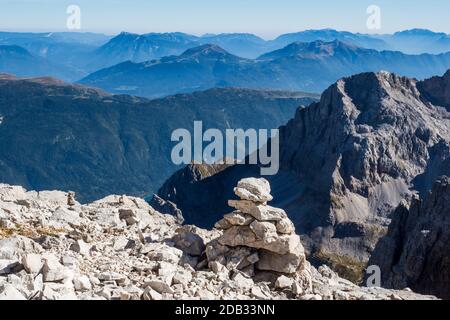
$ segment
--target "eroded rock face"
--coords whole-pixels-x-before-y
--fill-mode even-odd
[[[167,214],[175,216],[177,218],[178,222],[183,223],[184,221],[184,217],[183,219],[182,213],[173,202],[169,201],[167,201],[163,199],[157,195],[153,195],[153,196],[150,202],[150,205],[155,208],[155,210],[164,214]]]
[[[320,102],[298,109],[295,117],[280,129],[280,172],[275,176],[267,177],[271,185],[271,194],[275,197],[269,204],[286,211],[304,241],[305,250],[318,261],[335,265],[335,270],[350,269],[342,274],[355,281],[360,280],[369,258],[379,239],[386,234],[391,214],[403,199],[409,199],[415,192],[426,194],[440,175],[450,175],[450,126],[449,87],[450,71],[441,77],[420,81],[385,72],[360,74],[339,80],[322,94]],[[188,218],[187,223],[201,223],[195,214],[204,211],[208,203],[220,207],[217,213],[221,218],[230,198],[208,196],[208,190],[232,189],[241,178],[257,176],[259,170],[254,166],[236,165],[208,178],[208,187],[188,182],[187,186],[196,185],[194,195],[202,198],[202,203],[193,210],[184,204],[184,199],[172,199]],[[244,210],[248,203],[236,200],[228,204],[239,210]],[[170,189],[184,188],[183,186],[171,184]]]
[[[403,299],[434,298],[420,296],[406,291],[360,288],[340,278],[331,271],[322,273],[310,266],[304,258],[303,248],[288,221],[260,221],[245,212],[234,212],[223,219],[228,224],[225,231],[200,229],[194,226],[180,226],[175,217],[157,212],[142,199],[123,196],[110,196],[86,205],[80,205],[73,196],[62,192],[28,192],[22,188],[0,185],[0,299],[15,300],[27,299],[48,300],[96,299],[109,300],[211,299],[393,299],[393,296]],[[243,228],[253,235],[257,248],[246,245],[248,237],[242,237],[243,245],[235,246],[224,245],[225,234],[234,227]],[[274,252],[274,246],[282,246],[286,253]]]
[[[389,228],[388,234],[380,241],[369,262],[370,265],[378,265],[381,269],[383,286],[390,288],[404,288],[408,287],[418,292],[436,295],[445,299],[450,299],[450,206],[450,178],[444,177],[436,182],[431,193],[423,200],[417,198],[413,200],[409,209],[406,204],[401,204],[393,214],[393,221]]]
[[[256,268],[260,270],[271,271],[288,274],[292,274],[297,272],[302,267],[305,262],[304,250],[302,245],[299,242],[298,245],[285,254],[280,254],[264,249],[259,252],[259,260],[256,265]]]
[[[418,83],[418,87],[422,94],[430,101],[435,105],[443,106],[450,110],[450,94],[449,96],[450,88],[450,70],[448,70],[443,77],[434,77],[425,80]]]
[[[302,234],[306,231],[311,238],[321,239],[312,244],[312,252],[319,251],[325,256],[337,254],[366,264],[379,237],[384,234],[391,213],[403,199],[411,195],[410,185],[415,180],[414,189],[423,189],[417,178],[428,170],[430,175],[443,174],[446,168],[429,165],[435,151],[434,146],[444,141],[450,141],[450,124],[447,111],[438,104],[432,105],[418,88],[418,81],[386,72],[361,74],[340,80],[324,92],[319,103],[299,111],[294,119],[280,132],[281,158],[282,167],[296,173],[306,183],[298,198],[308,205],[299,207],[292,219]]]
[[[198,235],[197,228],[193,226],[183,226],[185,227],[178,228],[175,232],[175,234],[172,240],[177,248],[188,254],[192,256],[201,256],[205,249],[205,244],[203,239]]]

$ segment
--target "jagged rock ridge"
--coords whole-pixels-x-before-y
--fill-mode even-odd
[[[450,198],[450,178],[444,177],[436,182],[431,192],[425,199],[415,198],[410,206],[406,203],[402,203],[393,214],[393,220],[389,228],[389,232],[378,244],[369,262],[370,265],[378,265],[381,269],[383,287],[394,288],[402,288],[409,287],[421,293],[436,295],[444,299],[450,299],[450,251],[448,245],[450,241],[450,209],[448,205]]]
[[[271,205],[282,207],[293,221],[302,237],[308,253],[318,259],[345,269],[354,280],[361,280],[361,274],[379,238],[385,234],[390,221],[390,215],[402,199],[410,197],[417,192],[427,192],[439,175],[449,175],[450,114],[446,104],[448,92],[438,88],[447,88],[449,81],[448,75],[423,81],[418,81],[386,72],[361,74],[340,80],[324,92],[320,101],[305,108],[299,108],[295,117],[280,131],[281,169],[278,175],[266,178],[271,182],[275,199]],[[185,189],[186,185],[165,185],[159,195],[174,202],[187,218],[187,223],[198,223],[206,227],[202,218],[196,220],[195,215],[203,218],[209,205],[214,204],[219,212],[224,213],[227,201],[218,192],[241,178],[255,175],[255,167],[237,165],[203,181],[189,184],[195,192],[190,201],[177,196],[176,190]],[[205,195],[197,201],[196,194]],[[211,196],[204,194],[205,186]]]

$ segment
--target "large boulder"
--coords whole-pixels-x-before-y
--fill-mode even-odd
[[[259,203],[265,203],[272,200],[273,198],[270,193],[271,191],[269,182],[265,179],[261,178],[260,179],[252,178],[247,178],[239,181],[237,186],[234,190],[235,194],[243,200],[247,200]]]
[[[32,240],[26,237],[22,236],[15,236],[1,240],[0,241],[0,259],[11,259],[9,260],[15,259],[19,260],[24,254],[31,253],[40,253],[44,250],[39,244]]]
[[[259,253],[259,261],[256,263],[256,267],[260,270],[273,271],[288,274],[292,274],[302,269],[302,267],[305,261],[305,256],[303,247],[300,243],[296,248],[289,253],[285,254],[279,254],[266,250],[261,250]]]
[[[11,301],[11,300],[15,301],[20,300],[26,300],[26,297],[12,285],[11,284],[7,284],[1,287],[0,288],[0,300],[7,300]]]
[[[244,246],[257,249],[263,249],[277,253],[282,254],[288,253],[300,243],[299,235],[287,235],[285,234],[281,235],[276,232],[276,227],[272,223],[272,228],[268,229],[267,224],[266,226],[261,224],[257,231],[259,235],[264,237],[261,238],[254,232],[250,226],[233,226],[225,231],[221,237],[217,240],[223,245],[226,245],[231,247]]]
[[[197,228],[193,226],[184,226],[177,229],[173,238],[171,239],[175,242],[175,247],[190,255],[195,256],[201,256],[205,249],[205,244],[203,239],[197,234],[196,230]]]

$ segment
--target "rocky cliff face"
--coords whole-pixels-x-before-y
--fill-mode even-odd
[[[314,257],[331,264],[352,274],[352,279],[357,280],[379,238],[385,234],[390,221],[389,216],[402,200],[417,192],[427,192],[439,175],[449,174],[450,114],[446,107],[446,90],[449,79],[448,75],[421,82],[386,72],[361,74],[340,80],[324,92],[320,102],[298,109],[296,117],[280,130],[281,170],[277,176],[269,177],[276,198],[272,204],[284,208],[302,236],[308,252]],[[254,175],[254,167],[234,166],[208,179],[208,190],[219,190],[224,182]],[[193,206],[178,200],[175,194],[171,199],[183,212]],[[197,223],[194,212],[188,212],[188,223]],[[213,195],[216,207],[224,207],[226,203]],[[197,203],[194,194],[189,203]],[[198,206],[196,212],[203,212]],[[181,186],[170,186],[175,189]]]
[[[124,196],[110,196],[86,205],[79,205],[73,193],[56,192],[26,192],[23,188],[0,184],[0,299],[21,300],[101,299],[107,300],[214,299],[253,299],[352,300],[375,299],[435,299],[434,297],[417,295],[408,290],[400,291],[377,288],[361,288],[339,277],[327,267],[313,268],[305,259],[303,249],[291,223],[282,209],[271,207],[265,203],[272,197],[267,180],[248,179],[240,181],[234,193],[242,199],[229,203],[239,210],[225,216],[218,224],[221,229],[203,230],[193,226],[180,226],[173,217],[159,213],[141,199]]]
[[[430,101],[434,104],[446,107],[448,111],[450,108],[450,98],[449,94],[450,90],[450,70],[448,70],[443,77],[434,77],[430,78],[418,83],[418,87],[422,94]]]
[[[329,238],[320,245],[322,252],[340,252],[363,261],[367,259],[381,231],[380,227],[387,225],[389,215],[402,199],[408,196],[412,182],[430,168],[430,159],[434,158],[437,144],[446,144],[450,139],[449,114],[445,108],[433,105],[427,101],[418,89],[416,81],[384,72],[357,75],[340,81],[325,91],[320,102],[298,112],[295,118],[281,131],[281,164],[284,169],[293,171],[306,184],[298,199],[309,206],[298,212],[298,218],[293,218],[303,232],[313,231],[321,233],[321,238]],[[439,172],[442,167],[433,167],[428,174],[435,176],[446,172]],[[427,188],[420,179],[416,179],[415,189]]]
[[[427,294],[433,294],[445,299],[450,299],[450,250],[448,246],[450,239],[450,209],[448,205],[450,198],[450,178],[444,177],[436,182],[431,193],[424,199],[415,198],[410,207],[403,203],[396,210],[393,215],[393,220],[389,228],[389,232],[378,244],[369,262],[370,265],[377,265],[381,268],[383,286],[390,288],[402,288],[409,287],[416,291]]]

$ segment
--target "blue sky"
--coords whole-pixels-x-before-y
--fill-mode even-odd
[[[137,33],[181,31],[196,34],[230,32],[248,32],[257,34],[265,38],[272,38],[282,33],[308,29],[331,28],[366,33],[371,33],[366,27],[367,14],[366,10],[369,5],[378,5],[381,9],[382,28],[378,33],[388,33],[411,28],[423,28],[450,33],[450,23],[448,16],[450,9],[450,1],[444,0],[296,0],[69,0],[0,0],[0,30],[19,31],[64,31],[67,17],[66,10],[67,6],[73,4],[79,5],[81,9],[82,31],[102,32],[112,34],[123,30]]]

